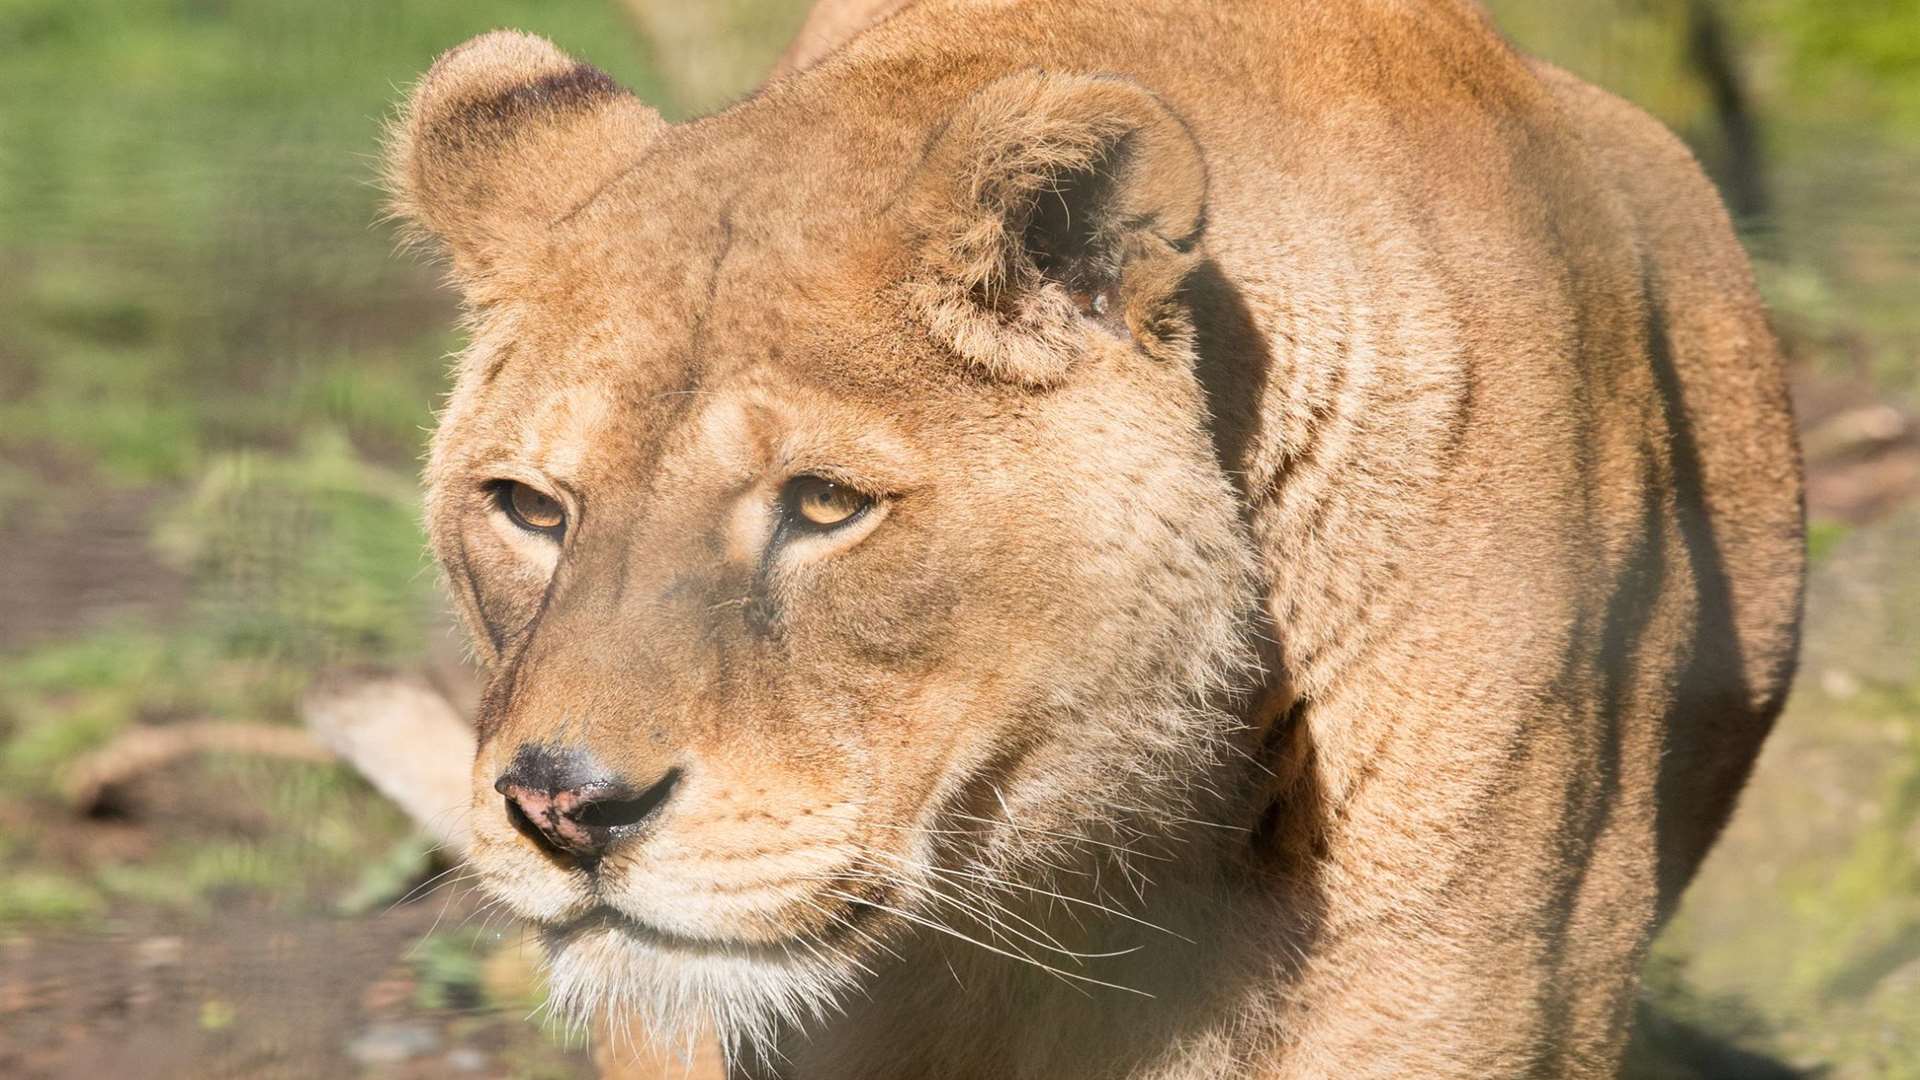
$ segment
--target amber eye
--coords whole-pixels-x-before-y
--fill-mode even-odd
[[[501,508],[515,524],[526,530],[556,536],[563,531],[566,518],[564,508],[556,499],[528,485],[513,481],[502,481],[496,487],[496,497]]]
[[[871,499],[852,488],[817,476],[802,476],[794,479],[787,486],[784,498],[791,517],[808,526],[824,529],[842,525],[854,519],[871,504]]]

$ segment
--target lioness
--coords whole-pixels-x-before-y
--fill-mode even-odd
[[[473,859],[493,895],[545,929],[560,1008],[633,1014],[654,1030],[717,1029],[744,1078],[1194,1078],[1608,1076],[1617,1066],[1644,948],[1724,822],[1790,680],[1802,579],[1801,482],[1776,348],[1725,213],[1683,146],[1634,108],[1511,49],[1469,0],[1178,3],[1173,0],[929,0],[830,7],[779,79],[723,113],[677,126],[540,38],[495,32],[445,54],[414,89],[391,142],[397,209],[448,251],[473,327],[428,465],[431,539],[489,672],[473,771]]]

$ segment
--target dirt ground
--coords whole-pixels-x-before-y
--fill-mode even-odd
[[[595,1075],[582,1039],[553,1031],[539,1022],[534,946],[512,923],[475,900],[458,870],[424,863],[400,899],[359,915],[281,905],[253,890],[214,891],[206,909],[184,916],[166,904],[117,903],[101,923],[77,931],[0,932],[0,1077],[54,1080],[111,1076],[167,1078],[298,1078],[361,1076],[401,1080],[506,1075],[551,1080]],[[74,868],[139,861],[169,845],[264,835],[279,827],[255,800],[229,798],[192,781],[191,768],[173,768],[139,780],[112,814],[23,821],[18,807],[1,803],[0,831],[33,836],[51,861]],[[320,884],[322,894],[348,895],[354,883],[345,880]]]
[[[381,916],[354,920],[281,917],[232,911],[210,924],[179,933],[168,927],[129,928],[101,937],[15,938],[0,947],[0,1074],[12,1077],[310,1077],[351,1075],[365,1067],[376,1076],[415,1077],[498,1074],[502,1025],[459,1014],[422,1013],[409,1007],[417,987],[404,958],[440,915],[440,904],[405,907]]]

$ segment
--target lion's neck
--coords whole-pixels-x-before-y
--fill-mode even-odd
[[[1239,1005],[1223,1009],[1223,1001],[1244,1002],[1247,981],[1272,982],[1272,972],[1251,970],[1248,956],[1272,956],[1270,940],[1257,950],[1242,947],[1258,899],[1239,893],[1219,871],[1165,876],[1135,893],[1130,885],[1107,881],[1097,901],[1086,895],[1045,897],[996,912],[994,925],[974,918],[954,918],[946,933],[925,928],[893,946],[897,955],[876,966],[873,979],[844,1003],[844,1013],[819,1029],[791,1035],[779,1049],[789,1063],[777,1072],[785,1080],[813,1078],[1037,1078],[1076,1075],[1126,1077],[1130,1080],[1176,1080],[1223,1075],[1248,1018]]]

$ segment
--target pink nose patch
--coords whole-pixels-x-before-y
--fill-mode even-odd
[[[579,791],[569,790],[551,793],[509,783],[503,793],[515,803],[530,822],[558,846],[575,850],[585,850],[595,846],[592,834],[574,816],[585,801]]]

